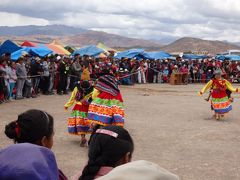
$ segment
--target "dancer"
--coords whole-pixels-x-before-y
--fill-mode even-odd
[[[77,135],[81,135],[81,141],[80,145],[83,146],[85,145],[87,141],[85,137],[85,135],[91,133],[91,131],[89,127],[89,123],[85,120],[87,120],[87,114],[89,106],[89,102],[91,101],[91,98],[93,90],[93,86],[87,81],[83,81],[78,83],[76,87],[74,89],[69,100],[64,106],[65,110],[69,109],[68,108],[74,104],[74,106],[71,113],[71,117],[68,118],[68,132],[71,134]]]
[[[228,90],[232,92],[238,92],[238,89],[233,87],[230,82],[225,79],[221,78],[222,72],[219,68],[219,70],[216,70],[214,74],[215,76],[214,78],[207,83],[199,93],[201,95],[207,91],[209,89],[211,89],[209,97],[206,99],[207,101],[211,99],[211,109],[215,112],[213,116],[216,120],[220,120],[225,117],[224,116],[224,115],[232,110],[231,101],[232,103],[232,99],[229,95],[228,97]]]
[[[96,83],[92,97],[92,101],[89,107],[88,114],[88,122],[92,123],[94,128],[97,125],[101,126],[114,125],[119,126],[123,126],[124,124],[124,117],[123,100],[116,80],[114,76],[110,73],[108,69],[104,69],[102,72],[102,76],[96,81]]]

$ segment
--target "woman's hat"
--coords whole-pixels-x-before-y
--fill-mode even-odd
[[[90,85],[89,81],[84,81],[80,82],[80,85],[83,90],[86,90],[90,88],[91,87],[91,83]]]
[[[51,179],[58,179],[59,174],[57,165],[55,157],[52,151],[44,147],[27,143],[21,143],[19,144],[15,144],[8,147],[0,151],[0,179],[32,179],[36,180]]]
[[[106,175],[99,178],[99,180],[122,180],[124,179],[133,180],[179,180],[179,177],[176,175],[162,168],[158,165],[149,161],[139,160],[140,161],[135,161],[119,166],[115,168]]]
[[[222,70],[218,69],[216,71],[215,69],[214,75],[222,75]]]

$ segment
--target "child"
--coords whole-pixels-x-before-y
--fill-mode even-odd
[[[74,106],[72,110],[71,117],[68,118],[68,132],[71,134],[77,135],[81,135],[81,141],[80,145],[83,146],[85,145],[87,141],[85,137],[86,134],[91,133],[89,126],[89,123],[87,123],[87,115],[89,106],[89,102],[91,99],[92,94],[93,90],[93,86],[87,81],[83,81],[78,83],[76,87],[74,89],[69,100],[64,106],[66,110],[71,106],[74,104]]]
[[[94,134],[90,143],[88,155],[88,163],[80,174],[76,175],[75,179],[85,180],[89,180],[97,178],[106,174],[116,167],[123,164],[130,162],[131,160],[134,149],[133,141],[127,130],[121,127],[117,126],[107,126],[97,130],[95,134]]]
[[[14,140],[14,143],[29,143],[45,147],[51,149],[53,145],[54,127],[54,122],[53,117],[44,111],[32,109],[25,112],[19,115],[16,121],[13,121],[7,125],[6,125],[5,129],[5,133],[7,137]],[[59,170],[59,179],[61,180],[65,180],[67,179],[63,173]]]

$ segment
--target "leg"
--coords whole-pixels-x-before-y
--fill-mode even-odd
[[[14,97],[13,96],[13,89],[15,85],[15,83],[10,83],[10,98]]]
[[[17,81],[17,93],[16,98],[22,98],[22,81],[23,80],[19,79]]]

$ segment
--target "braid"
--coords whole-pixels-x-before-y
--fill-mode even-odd
[[[101,129],[109,130],[118,134],[118,137],[116,138],[106,134],[96,133],[96,130],[100,128],[100,125],[98,125],[93,129],[93,133],[90,139],[88,158],[89,158],[88,163],[85,167],[82,172],[82,174],[79,178],[79,180],[93,180],[99,172],[100,168],[104,166],[113,168],[119,165],[121,158],[124,157],[129,151],[131,155],[133,153],[134,147],[133,142],[131,137],[127,131],[121,127],[115,126],[111,126],[101,127]]]
[[[98,142],[94,143],[94,147],[91,151],[91,149],[89,149],[89,159],[88,163],[85,167],[82,173],[82,176],[78,179],[81,180],[90,180],[94,179],[94,178],[100,169],[105,163],[105,159],[107,159],[102,156],[102,145],[100,141],[96,141]],[[93,139],[99,138],[95,136],[94,135]]]
[[[87,165],[83,170],[82,175],[79,179],[80,180],[93,180],[98,172],[99,172],[100,168],[104,165],[104,159],[102,157],[98,157],[95,161],[93,160],[89,160],[88,164]]]

